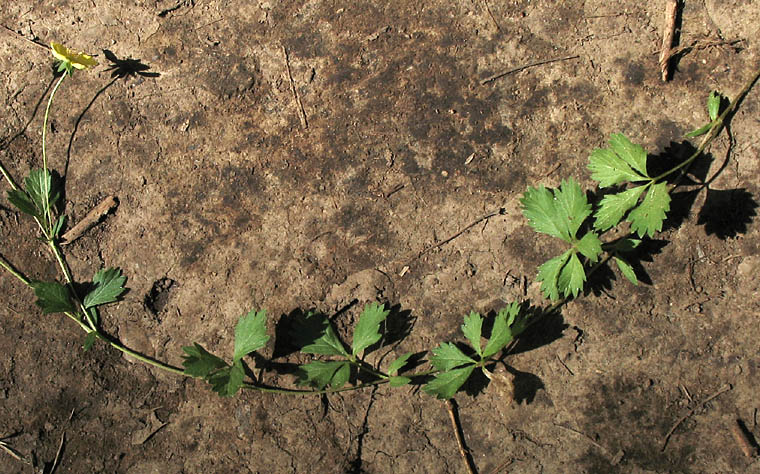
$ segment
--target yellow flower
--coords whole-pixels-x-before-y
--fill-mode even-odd
[[[77,69],[83,70],[97,65],[98,63],[92,56],[71,50],[59,43],[51,42],[52,53],[55,58],[59,60],[64,64],[68,66],[69,65]]]

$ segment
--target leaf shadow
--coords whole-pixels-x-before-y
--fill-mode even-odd
[[[714,235],[722,240],[735,237],[740,234],[746,233],[749,225],[757,214],[758,203],[750,192],[743,188],[722,190],[708,188],[706,198],[698,216],[697,225],[703,225],[707,235]]]

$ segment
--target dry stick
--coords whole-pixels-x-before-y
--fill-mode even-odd
[[[294,80],[292,74],[289,61],[289,55],[287,50],[285,46],[283,46],[283,50],[286,62],[286,66],[288,74],[292,92],[299,108],[300,113],[299,117],[301,121],[302,125],[304,129],[308,129],[308,124],[306,114],[301,100],[296,88]]]
[[[502,209],[498,211],[492,212],[487,215],[480,218],[470,224],[452,236],[440,242],[421,251],[418,255],[407,263],[410,263],[418,259],[430,251],[440,247],[450,242],[481,222],[490,218],[498,215],[502,215],[506,213],[506,211]]]
[[[54,473],[58,466],[60,462],[61,457],[65,441],[65,432],[63,432],[55,458],[51,468],[49,472],[49,474],[54,474]]]
[[[669,74],[669,61],[672,55],[672,51],[671,49],[675,35],[678,0],[668,0],[665,12],[665,20],[663,34],[662,48],[660,54],[660,58],[659,62],[661,71],[661,76],[663,81],[667,81]]]
[[[496,20],[488,4],[487,0],[483,0],[483,3],[488,14],[495,25],[498,31],[501,32],[502,30],[499,24]]]
[[[752,457],[757,454],[757,450],[748,436],[741,421],[737,419],[732,425],[731,430],[733,435],[735,439],[739,445],[745,456]]]
[[[80,237],[88,230],[99,222],[101,218],[107,214],[118,205],[118,203],[114,196],[108,196],[95,207],[79,222],[62,236],[63,244],[69,244],[71,243]]]
[[[529,68],[547,64],[555,62],[563,61],[580,58],[579,54],[565,57],[546,60],[535,62],[492,75],[480,81],[480,84],[483,85],[505,76],[511,74],[522,71]]]
[[[477,474],[477,470],[473,463],[472,459],[464,443],[462,435],[462,430],[455,412],[455,407],[453,401],[450,399],[446,399],[446,405],[455,435],[460,454],[462,458],[468,473],[471,474]]]
[[[699,404],[699,405],[690,409],[688,413],[679,419],[668,432],[664,438],[662,447],[660,451],[664,452],[670,438],[679,425],[695,413],[697,409],[703,407],[708,403],[723,393],[727,391],[732,389],[731,384],[726,384],[722,388]]]

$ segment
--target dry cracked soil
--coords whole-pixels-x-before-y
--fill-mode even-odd
[[[410,331],[391,351],[426,351],[442,341],[461,341],[462,316],[473,310],[487,314],[516,299],[546,305],[535,282],[537,266],[562,248],[549,238],[535,234],[521,215],[519,198],[529,185],[556,186],[568,176],[590,189],[587,155],[619,131],[663,161],[684,156],[692,147],[683,135],[705,121],[705,99],[712,89],[733,97],[760,64],[760,5],[750,0],[683,2],[672,79],[663,83],[657,63],[666,1],[432,0],[426,1],[70,0],[51,2],[20,0],[4,3],[0,13],[0,159],[17,180],[39,165],[42,116],[54,79],[49,41],[94,53],[101,65],[65,81],[50,114],[49,163],[65,178],[66,212],[74,223],[108,195],[118,198],[117,210],[64,250],[75,277],[83,281],[104,265],[124,269],[129,293],[103,311],[104,328],[130,347],[175,365],[181,364],[181,347],[195,341],[220,354],[230,352],[236,318],[251,309],[268,309],[270,336],[295,311],[313,309],[333,316],[339,334],[347,336],[365,302],[378,301],[395,308],[396,324]],[[482,384],[469,384],[455,396],[465,442],[480,473],[693,473],[760,472],[758,459],[744,456],[730,429],[739,418],[753,437],[758,436],[760,222],[756,216],[760,167],[760,93],[752,89],[725,131],[694,169],[692,179],[717,178],[677,192],[664,230],[648,242],[636,266],[642,284],[633,287],[615,269],[600,273],[585,293],[527,332],[519,349],[505,360],[515,379],[515,397],[504,397]],[[203,382],[169,375],[127,359],[102,343],[82,352],[83,332],[59,313],[42,315],[30,290],[5,271],[0,278],[0,437],[0,471],[26,473],[51,468],[65,432],[57,473],[303,473],[466,472],[444,404],[414,387],[370,389],[326,396],[282,396],[247,391],[234,398],[218,398]],[[0,253],[32,279],[59,278],[55,262],[35,238],[37,230],[2,197],[0,204]],[[292,386],[294,377],[270,369],[262,373],[268,383]],[[292,354],[274,362],[305,362]],[[484,84],[484,78],[519,68]],[[273,356],[273,343],[261,355]]]

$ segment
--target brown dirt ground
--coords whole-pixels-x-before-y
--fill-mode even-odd
[[[743,40],[738,45],[692,49],[679,56],[672,82],[662,83],[656,63],[665,1],[354,1],[139,0],[133,1],[6,2],[0,13],[0,77],[2,161],[18,178],[40,163],[41,102],[53,79],[50,53],[32,41],[57,41],[96,53],[103,66],[65,82],[54,108],[50,138],[51,164],[66,176],[67,211],[74,222],[108,194],[121,201],[115,213],[66,250],[76,276],[85,279],[104,264],[124,269],[131,292],[104,312],[107,328],[135,349],[179,365],[182,346],[197,340],[212,350],[228,353],[237,316],[252,308],[266,308],[274,322],[299,307],[333,313],[353,300],[390,302],[409,314],[412,331],[395,351],[426,350],[443,340],[459,340],[462,315],[474,309],[485,313],[527,293],[536,302],[535,268],[560,247],[528,229],[517,200],[528,185],[554,186],[569,175],[589,185],[586,159],[612,132],[622,132],[664,159],[682,151],[683,134],[703,122],[705,95],[714,88],[733,96],[757,67],[760,9],[752,0],[685,2],[679,44],[707,39]],[[758,435],[760,225],[755,215],[760,167],[760,96],[753,90],[731,123],[732,143],[724,136],[713,145],[709,175],[729,161],[708,191],[680,194],[673,217],[638,267],[647,284],[634,287],[613,273],[526,337],[528,350],[509,358],[522,393],[516,403],[474,388],[457,396],[465,438],[480,472],[579,472],[760,472],[758,460],[744,457],[728,429],[737,417]],[[59,315],[41,316],[28,289],[3,273],[0,310],[0,434],[8,445],[39,464],[53,462],[63,432],[67,437],[58,472],[180,473],[243,472],[464,472],[444,405],[419,391],[383,388],[320,398],[247,394],[222,400],[199,382],[166,375],[130,362],[101,344],[84,354],[81,331]],[[35,229],[1,200],[0,252],[34,279],[56,277],[56,267],[32,237]],[[112,81],[104,49],[122,59],[139,58],[157,77],[133,76]],[[480,80],[497,72],[537,61],[578,55],[572,59],[530,68],[481,86]],[[417,259],[421,251],[450,237],[478,218],[500,209],[506,210]],[[0,451],[0,472],[34,472],[31,468]],[[696,406],[663,450],[662,439],[672,425]],[[358,304],[336,321],[346,330],[358,313]],[[699,403],[728,383],[733,387],[704,406]],[[306,125],[292,91],[287,63],[305,114]],[[271,375],[269,381],[290,384],[292,377]]]

